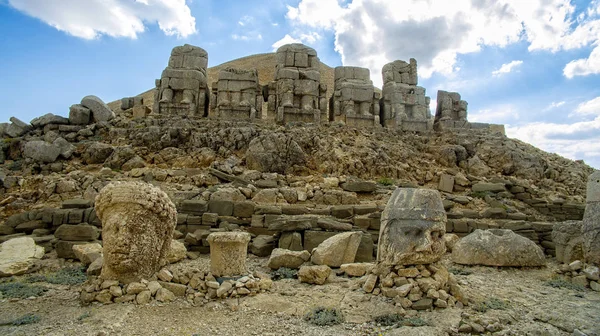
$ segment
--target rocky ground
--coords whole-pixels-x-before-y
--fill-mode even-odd
[[[203,306],[193,306],[182,298],[166,305],[154,301],[148,305],[120,304],[82,306],[78,300],[80,286],[55,285],[43,282],[38,284],[49,289],[43,296],[24,299],[0,299],[0,335],[202,335],[206,334],[241,335],[460,335],[466,325],[487,328],[487,333],[497,335],[578,335],[577,330],[589,335],[600,335],[600,293],[568,286],[559,281],[551,282],[559,265],[550,259],[548,267],[525,269],[456,266],[444,257],[444,261],[474,302],[465,308],[452,308],[423,312],[405,312],[389,299],[364,293],[360,286],[365,279],[332,276],[324,286],[302,284],[296,279],[276,280],[270,292],[244,298],[212,301]],[[319,306],[339,309],[343,312],[345,323],[331,326],[318,326],[303,320],[306,313]],[[398,313],[405,317],[402,323],[422,326],[383,325],[374,321],[376,317]],[[183,269],[191,267],[209,270],[208,255],[195,260],[187,260],[172,266]],[[267,259],[250,256],[248,263],[250,271],[268,271],[265,266]],[[9,323],[27,314],[33,314],[39,318],[38,322],[17,326]],[[45,259],[40,274],[64,265],[59,259]],[[19,276],[15,281],[23,281],[32,275]]]

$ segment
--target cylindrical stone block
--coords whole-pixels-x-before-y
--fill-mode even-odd
[[[212,275],[216,277],[233,276],[243,275],[247,273],[246,264],[247,246],[251,238],[250,234],[245,232],[218,232],[210,234],[207,238],[210,245],[211,271]]]

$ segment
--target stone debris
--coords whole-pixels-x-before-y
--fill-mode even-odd
[[[171,302],[181,298],[196,306],[200,306],[217,299],[234,298],[266,292],[272,288],[272,280],[267,277],[261,277],[250,275],[239,276],[234,278],[220,278],[220,283],[211,273],[195,270],[183,272],[177,272],[175,277],[170,270],[163,268],[158,273],[159,281],[150,281],[142,279],[138,282],[132,282],[128,284],[114,280],[105,280],[100,277],[90,277],[87,282],[83,284],[80,294],[80,300],[85,306],[95,302],[105,304],[129,302],[141,305],[150,303],[154,300],[165,303]],[[164,277],[167,273],[171,277]]]
[[[303,264],[309,260],[311,256],[310,252],[305,250],[301,251],[293,251],[280,248],[275,248],[272,252],[267,264],[268,267],[275,270],[284,267],[293,269],[297,269]]]
[[[77,258],[79,260],[86,266],[90,265],[97,259],[102,257],[103,250],[101,245],[97,243],[91,243],[89,244],[82,244],[73,246],[73,252]]]
[[[476,230],[469,235],[461,239],[454,247],[452,253],[452,260],[457,263],[468,265],[505,266],[520,266],[529,267],[544,266],[546,262],[543,250],[530,240],[517,234],[510,230],[496,229],[488,230]]]
[[[97,122],[109,121],[115,118],[115,114],[99,97],[92,95],[84,97],[81,101],[81,105],[91,111],[91,116],[94,121]]]
[[[301,283],[306,283],[318,285],[324,285],[331,273],[331,268],[326,265],[317,265],[315,266],[303,266],[299,268],[298,274],[298,278]]]
[[[102,222],[103,253],[104,261],[101,277],[107,280],[117,280],[127,283],[138,281],[142,278],[147,278],[154,274],[160,267],[169,253],[172,233],[176,225],[176,209],[174,205],[163,191],[149,184],[140,182],[123,182],[110,184],[102,189],[96,199],[95,206],[98,217]]]
[[[179,115],[204,117],[208,116],[209,104],[209,97],[210,93],[208,89],[206,70],[208,62],[208,54],[204,49],[187,44],[173,48],[168,65],[162,73],[161,78],[156,80],[157,99],[155,99],[153,111],[158,114],[167,115]]]

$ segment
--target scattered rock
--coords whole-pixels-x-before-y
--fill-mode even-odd
[[[295,269],[299,268],[302,264],[310,259],[310,253],[307,251],[293,251],[279,248],[275,248],[272,252],[268,262],[267,266],[272,269],[278,269],[282,267],[290,268]]]
[[[329,277],[331,270],[328,266],[324,265],[318,265],[316,266],[303,266],[299,268],[298,274],[298,278],[301,283],[307,283],[319,285],[323,285]]]
[[[347,232],[345,233],[341,233],[327,239],[320,244],[313,251],[311,260],[314,264],[321,265],[326,265],[332,267],[339,267],[343,264],[353,263],[355,259],[357,250],[362,238],[362,232]]]

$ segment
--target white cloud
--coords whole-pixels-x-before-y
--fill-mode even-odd
[[[234,40],[246,41],[257,40],[262,40],[263,38],[261,34],[256,32],[251,32],[249,33],[244,35],[232,34],[231,37]]]
[[[569,117],[578,116],[600,116],[600,97],[598,97],[591,100],[584,102],[580,103],[577,107],[574,112],[569,115]]]
[[[589,57],[585,59],[580,59],[569,62],[565,67],[563,71],[564,76],[570,79],[576,76],[583,76],[600,73],[600,47],[596,47],[591,53]]]
[[[557,102],[553,102],[544,109],[544,111],[548,111],[555,108],[558,108],[566,104],[566,102],[564,101],[561,101]]]
[[[523,61],[519,60],[515,60],[508,63],[504,64],[498,69],[493,71],[491,75],[498,76],[499,76],[506,73],[510,73],[511,71],[517,67],[518,67],[523,64]]]
[[[287,18],[297,27],[302,27],[306,31],[331,30],[335,35],[335,48],[341,54],[343,64],[367,66],[374,75],[375,85],[382,85],[378,75],[385,64],[396,59],[408,60],[411,56],[419,60],[419,75],[426,79],[434,73],[448,75],[457,71],[457,55],[479,52],[482,46],[502,47],[524,40],[529,43],[529,50],[544,50],[553,52],[584,47],[600,41],[599,1],[593,1],[583,15],[574,18],[575,9],[570,0],[460,0],[453,1],[435,0],[426,1],[418,0],[355,0],[340,2],[333,0],[301,0],[297,7],[288,6]],[[588,69],[594,65],[589,61],[574,68]],[[575,73],[584,73],[591,70],[579,70]]]
[[[549,152],[554,152],[571,159],[585,159],[588,164],[600,169],[600,115],[593,120],[589,121],[578,122],[571,124],[543,123],[535,123],[514,127],[506,126],[507,136],[517,138]]]
[[[160,29],[167,35],[175,35],[179,37],[186,37],[192,34],[196,33],[195,20],[185,0],[84,0],[7,0],[11,6],[29,15],[37,18],[59,30],[80,38],[89,39],[95,39],[102,35],[117,37],[137,38],[138,34],[144,32],[146,23],[157,23]]]
[[[506,124],[511,123],[519,119],[519,114],[516,108],[512,105],[503,105],[492,108],[484,109],[477,111],[473,112],[469,112],[468,116],[468,120],[472,122],[477,122],[501,124]]]
[[[286,34],[283,38],[277,41],[273,44],[272,45],[273,50],[275,51],[280,47],[286,44],[297,43],[301,43],[303,42],[299,39],[291,37],[289,34]]]

